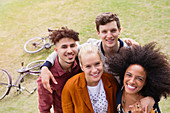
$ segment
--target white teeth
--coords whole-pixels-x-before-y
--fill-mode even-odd
[[[134,89],[136,88],[130,85],[128,85],[129,88]]]
[[[97,76],[99,74],[96,74],[92,76]]]

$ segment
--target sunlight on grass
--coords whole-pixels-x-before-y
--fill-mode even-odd
[[[29,39],[35,37],[40,37],[49,35],[48,34],[47,28],[55,29],[64,26],[71,28],[80,33],[80,43],[84,42],[89,38],[94,38],[99,39],[96,30],[94,21],[97,15],[104,12],[108,11],[116,13],[119,17],[121,22],[121,29],[122,27],[120,38],[130,38],[134,39],[138,42],[143,45],[149,42],[154,41],[158,42],[159,46],[161,47],[163,52],[170,56],[170,29],[170,18],[169,14],[170,10],[169,6],[170,2],[169,0],[143,0],[145,1],[137,0],[95,0],[0,0],[0,49],[1,53],[0,60],[0,68],[3,68],[9,71],[12,76],[13,81],[16,80],[17,76],[18,75],[16,71],[20,66],[20,62],[23,61],[27,64],[35,60],[43,60],[54,50],[54,46],[49,50],[43,50],[37,53],[33,54],[29,54],[24,52],[23,47],[24,43]],[[12,89],[10,93],[4,100],[0,101],[0,112],[7,113],[27,113],[31,112],[38,113],[38,101],[37,92],[32,95],[25,93],[18,95],[14,93],[16,89]],[[170,97],[165,101],[162,99],[160,103],[160,106],[163,113],[167,113],[170,112]]]

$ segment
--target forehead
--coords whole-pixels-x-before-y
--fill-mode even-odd
[[[90,65],[97,62],[101,61],[100,56],[96,53],[86,53],[89,55],[86,55],[82,54],[81,59],[82,64],[85,65]]]
[[[133,64],[134,65],[130,65],[127,69],[126,72],[130,72],[131,73],[134,75],[146,76],[146,74],[145,70],[141,65]]]
[[[63,38],[59,40],[56,44],[57,45],[61,45],[59,46],[64,45],[68,45],[76,43],[76,42],[73,38],[69,38],[65,37],[67,38]]]
[[[118,29],[116,21],[112,21],[104,25],[99,25],[99,30],[111,29],[116,28],[114,29]]]

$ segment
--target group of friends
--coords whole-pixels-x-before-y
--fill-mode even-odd
[[[132,39],[125,39],[123,40],[119,39],[121,28],[119,19],[117,15],[111,12],[106,12],[97,16],[95,21],[96,25],[97,33],[101,40],[91,38],[87,40],[87,42],[81,45],[77,45],[76,41],[79,41],[79,33],[66,27],[61,27],[63,28],[55,30],[50,34],[51,40],[55,46],[55,50],[47,59],[41,68],[41,74],[37,81],[38,85],[39,109],[40,113],[49,113],[51,108],[53,107],[55,113],[130,113],[161,113],[158,103],[162,96],[167,97],[170,93],[170,66],[168,57],[162,53],[156,46],[155,41],[142,46]]]

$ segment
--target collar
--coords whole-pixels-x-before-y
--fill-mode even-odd
[[[82,74],[80,76],[80,80],[79,81],[81,82],[78,83],[80,88],[83,88],[87,86],[86,80],[85,77],[85,73],[83,72],[79,74]],[[110,82],[106,76],[107,76],[107,73],[103,73],[101,77],[104,87],[111,87],[111,83]]]
[[[71,73],[78,65],[76,58],[75,61],[74,61],[72,66],[71,67],[71,72],[67,71],[65,72],[62,68],[59,62],[58,57],[58,55],[55,62],[55,69],[59,76],[61,76],[67,73]]]
[[[117,52],[118,53],[121,47],[125,46],[124,45],[122,40],[118,39],[118,40],[120,44],[119,48]],[[105,54],[102,44],[102,40],[101,42],[100,46],[101,50],[101,52],[102,52],[104,56]]]

